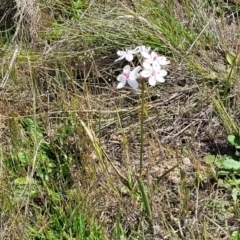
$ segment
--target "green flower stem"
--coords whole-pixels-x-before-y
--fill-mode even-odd
[[[226,108],[228,104],[228,100],[227,95],[228,89],[230,85],[230,81],[233,71],[233,70],[235,66],[235,59],[237,58],[235,58],[230,70],[230,71],[227,77],[224,89],[224,103]]]
[[[145,88],[144,79],[141,79],[142,88],[140,89],[142,90],[141,93],[141,118],[140,116],[141,120],[140,125],[141,125],[140,136],[141,140],[140,138],[140,145],[141,143],[140,148],[140,178],[142,175],[142,171],[143,155],[143,151],[144,135],[144,131],[143,127],[144,119],[144,92]]]

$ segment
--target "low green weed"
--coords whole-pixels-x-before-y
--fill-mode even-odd
[[[240,147],[240,132],[237,133],[233,135],[228,135],[228,142],[235,148],[235,152],[233,153],[228,153],[226,156],[222,157],[216,157],[212,155],[205,157],[205,161],[209,164],[211,164],[217,167],[218,169],[217,173],[219,180],[220,183],[226,187],[237,186],[240,182],[240,151],[239,153]]]
[[[59,126],[53,136],[49,136],[51,140],[47,137],[43,126],[39,124],[31,118],[26,118],[20,119],[14,118],[11,122],[12,130],[11,135],[13,144],[9,156],[4,156],[4,161],[5,171],[10,174],[6,177],[12,179],[11,185],[8,185],[8,189],[11,189],[11,195],[7,197],[4,184],[1,193],[3,202],[2,204],[5,208],[2,214],[6,217],[8,216],[8,210],[17,211],[18,215],[12,220],[13,224],[21,219],[20,209],[24,208],[26,212],[31,212],[32,219],[26,222],[26,230],[24,233],[25,239],[76,239],[101,240],[105,239],[102,229],[102,226],[97,224],[82,206],[86,206],[86,200],[83,200],[80,193],[76,189],[72,188],[72,176],[70,170],[72,163],[71,152],[65,153],[66,142],[69,137],[76,130],[73,122],[68,121]]]
[[[231,67],[227,69],[225,85],[224,86],[224,100],[225,106],[227,106],[229,105],[229,101],[228,94],[230,86],[236,84],[238,77],[237,73],[239,72],[238,67],[240,55],[240,45],[236,55],[230,54],[229,52],[226,56],[226,59],[230,66]]]
[[[38,231],[35,227],[29,226],[29,232],[28,237],[40,240],[41,239],[61,239],[59,240],[65,239],[69,239],[73,240],[77,239],[96,240],[104,240],[106,239],[102,231],[102,226],[96,224],[89,219],[86,215],[82,214],[78,211],[71,220],[69,224],[69,218],[70,218],[69,214],[71,213],[71,208],[66,211],[60,206],[55,206],[51,211],[49,215],[49,220],[48,218],[46,223]]]
[[[75,20],[80,18],[83,13],[84,9],[86,9],[87,5],[86,1],[84,0],[75,0],[77,1],[72,1],[72,5],[71,9],[72,13],[72,19]]]
[[[233,240],[239,240],[240,238],[240,231],[238,230],[234,230],[236,231],[233,231],[231,235],[232,239]]]

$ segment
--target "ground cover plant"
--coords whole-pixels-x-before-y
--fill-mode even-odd
[[[28,1],[20,0],[1,0],[0,9],[0,157],[0,239],[174,239],[240,239],[239,181],[240,177],[239,140],[240,113],[239,82],[240,50],[239,1],[207,0],[188,1],[156,0],[139,1],[131,0],[117,1],[57,0]],[[161,68],[154,65],[153,58],[161,62]],[[136,82],[139,73],[145,81]]]

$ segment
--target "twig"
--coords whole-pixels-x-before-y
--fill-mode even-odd
[[[226,236],[226,238],[227,236],[229,240],[231,237],[228,232],[223,229],[220,225],[215,222],[210,218],[207,216],[205,215],[203,216],[211,222],[223,232]]]
[[[17,56],[18,50],[19,52],[19,47],[17,46],[13,54],[11,61],[9,65],[9,67],[1,83],[0,88],[0,89],[4,89],[8,79],[13,66],[13,64]]]

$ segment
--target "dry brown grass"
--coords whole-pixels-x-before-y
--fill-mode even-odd
[[[20,32],[20,29],[25,29],[27,35],[29,35],[30,41],[33,43],[37,43],[39,40],[39,35],[38,37],[39,30],[41,23],[41,13],[38,2],[36,1],[16,0],[16,13],[14,17],[15,22],[15,26],[16,30],[12,39],[13,42],[18,36],[21,40],[23,36]]]

